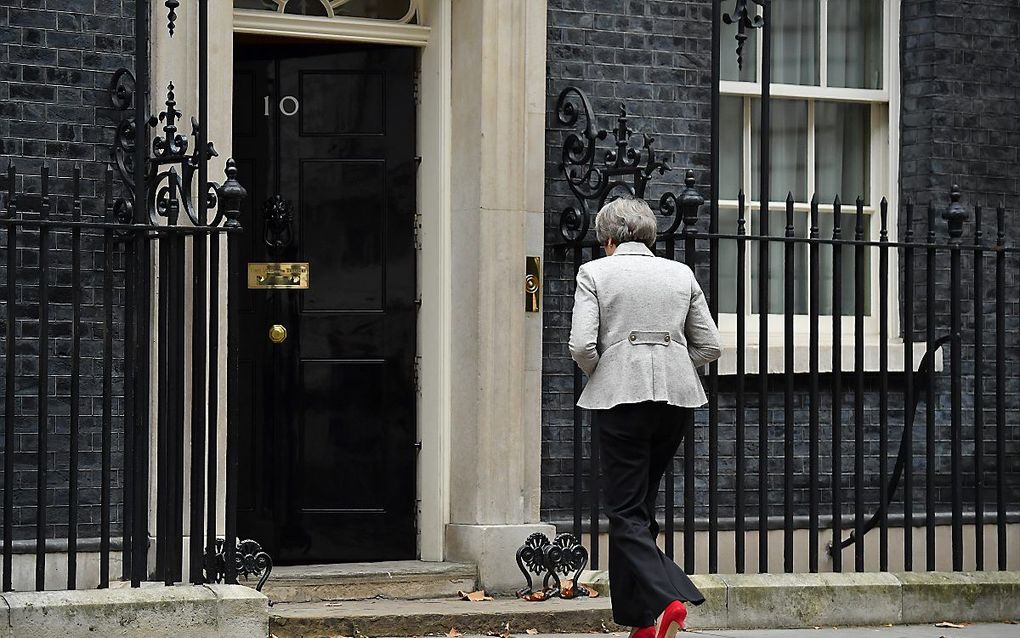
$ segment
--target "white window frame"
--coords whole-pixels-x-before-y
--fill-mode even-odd
[[[843,0],[818,0],[821,31],[818,38],[820,73],[820,86],[806,86],[772,83],[771,90],[772,99],[808,100],[808,182],[815,184],[814,99],[871,104],[870,183],[871,200],[864,208],[870,221],[870,238],[878,240],[880,228],[879,202],[884,195],[889,205],[888,225],[889,241],[896,241],[899,179],[899,26],[900,0],[883,0],[883,80],[881,89],[827,88],[827,12],[829,2]],[[762,70],[761,35],[755,41],[756,82],[720,81],[720,92],[723,97],[740,97],[744,98],[743,155],[743,189],[748,195],[752,192],[751,121],[750,99],[760,98]],[[902,368],[903,352],[899,316],[899,274],[897,249],[889,248],[889,369]],[[880,292],[878,284],[879,250],[872,248],[870,258],[872,272],[871,314],[865,317],[865,368],[878,369],[879,315]],[[759,315],[752,312],[751,241],[747,241],[747,267],[745,271],[745,320],[746,372],[758,370]],[[768,324],[770,372],[782,372],[784,367],[784,316],[781,308],[770,308]],[[736,334],[736,313],[719,313],[719,325],[723,336],[724,352],[719,368],[721,374],[735,374]],[[810,315],[794,316],[795,372],[806,372]],[[818,329],[821,349],[819,363],[821,371],[831,371],[832,315],[820,315]],[[841,334],[844,350],[842,358],[844,370],[853,370],[854,320],[852,314],[842,318]],[[842,206],[843,238],[853,238],[856,206],[852,196],[847,194]],[[771,194],[769,208],[771,217],[785,217],[785,192]],[[760,205],[748,197],[745,209],[746,229],[751,234],[752,218],[758,214]],[[852,263],[854,252],[853,247],[843,247],[843,264]],[[721,209],[736,210],[737,200],[722,199],[719,203]],[[832,202],[819,204],[820,214],[832,214]],[[809,204],[797,202],[794,210],[805,213],[810,210]],[[782,244],[772,243],[769,251],[782,251]],[[919,362],[922,348],[915,348],[914,361]],[[736,229],[722,229],[725,234]]]

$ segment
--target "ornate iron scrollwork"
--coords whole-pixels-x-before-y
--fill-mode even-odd
[[[545,596],[535,600],[542,600],[552,597],[572,598],[590,595],[590,591],[579,583],[579,577],[588,564],[588,550],[570,533],[559,534],[552,543],[544,533],[537,532],[530,535],[525,542],[518,550],[516,556],[517,564],[526,581],[526,586],[515,593],[520,598],[530,598],[534,593],[534,581],[532,574],[538,577],[543,575],[542,586]],[[572,586],[568,591],[564,592],[560,575],[566,577],[571,576]]]
[[[171,224],[177,224],[182,210],[194,226],[217,226],[226,219],[229,225],[228,209],[235,207],[234,203],[222,201],[224,195],[245,197],[244,189],[224,189],[231,176],[222,185],[210,180],[204,187],[198,187],[198,202],[192,202],[200,164],[219,156],[211,140],[203,150],[191,143],[200,137],[201,125],[196,118],[191,118],[191,136],[180,133],[178,126],[183,114],[177,107],[174,82],[168,84],[163,111],[147,120],[146,129],[155,129],[162,123],[161,134],[153,137],[149,144],[148,162],[142,171],[150,198],[142,207],[143,217],[138,220],[136,210],[138,205],[132,198],[138,171],[134,164],[138,126],[130,112],[136,94],[135,79],[130,70],[122,68],[114,74],[109,89],[111,102],[114,108],[124,114],[116,129],[111,156],[119,176],[131,194],[118,198],[113,205],[114,217],[124,223],[136,221],[159,225],[161,217]],[[216,210],[214,219],[207,221],[204,212]]]
[[[268,579],[273,569],[273,563],[271,558],[258,542],[250,540],[238,540],[234,554],[235,569],[237,576],[245,579],[258,578],[255,589],[260,592]],[[226,574],[226,563],[225,540],[217,537],[212,566],[207,568],[208,580],[215,583],[225,582]]]
[[[111,150],[111,158],[118,175],[128,190],[133,194],[134,184],[134,156],[136,144],[136,124],[132,115],[126,112],[131,108],[136,90],[136,81],[133,73],[128,68],[121,68],[113,75],[109,88],[111,103],[115,110],[123,113],[114,133],[114,140]],[[114,219],[122,223],[130,223],[133,217],[133,203],[130,198],[121,196],[114,201],[113,210]]]
[[[616,195],[644,198],[647,185],[654,174],[663,175],[672,169],[666,161],[657,158],[652,136],[641,133],[641,147],[632,146],[630,140],[636,133],[630,126],[626,107],[621,105],[615,128],[611,131],[614,146],[599,155],[598,142],[609,137],[610,131],[596,128],[595,116],[589,98],[578,87],[568,86],[558,96],[555,108],[558,124],[576,129],[566,136],[563,144],[560,169],[577,202],[561,211],[559,228],[562,239],[568,244],[579,245],[590,231],[592,214]],[[694,173],[687,170],[686,187],[679,195],[667,192],[661,196],[658,208],[659,215],[671,219],[667,227],[659,232],[659,239],[675,234],[684,215],[692,224],[696,219],[697,207],[690,212],[691,206],[700,206],[704,201],[694,188]]]
[[[735,37],[737,44],[736,50],[738,69],[742,69],[743,59],[742,55],[744,46],[749,36],[746,34],[746,30],[762,28],[764,24],[764,19],[756,13],[752,14],[748,6],[748,0],[737,0],[733,12],[723,14],[722,19],[725,24],[736,24],[737,30]],[[753,0],[754,5],[764,6],[766,0]]]
[[[558,595],[563,598],[575,598],[589,595],[589,590],[580,584],[579,579],[581,574],[588,564],[588,550],[578,542],[572,534],[564,533],[557,536],[555,540],[545,549],[546,565],[550,575],[555,582],[555,589]],[[563,592],[560,574],[565,577],[572,576],[572,586],[568,592]]]
[[[525,578],[527,585],[516,592],[518,597],[526,597],[534,592],[534,582],[531,575],[533,572],[536,576],[540,576],[547,571],[546,567],[544,549],[550,545],[550,541],[546,535],[539,531],[530,535],[525,542],[518,550],[516,554],[516,559],[518,566]]]

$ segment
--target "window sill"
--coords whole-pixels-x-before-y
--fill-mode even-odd
[[[737,375],[737,349],[734,336],[724,334],[722,352],[718,365],[718,375]],[[776,337],[780,343],[770,343],[768,349],[768,373],[773,374],[785,372],[785,350],[781,335]],[[888,343],[888,373],[902,373],[904,369],[906,347],[902,340]],[[880,372],[880,351],[879,342],[871,340],[865,343],[864,352],[864,371],[869,372]],[[810,349],[808,343],[795,343],[794,348],[794,373],[810,373]],[[843,372],[855,372],[855,347],[851,336],[848,344],[845,339],[841,348],[841,368]],[[755,344],[747,344],[744,349],[745,355],[744,374],[757,374],[759,367],[759,346]],[[820,343],[819,347],[818,373],[829,373],[833,371],[832,361],[833,347],[831,343]],[[912,369],[916,371],[926,351],[927,344],[914,342],[912,350]],[[943,355],[941,346],[935,353],[935,371],[940,372],[943,368]]]

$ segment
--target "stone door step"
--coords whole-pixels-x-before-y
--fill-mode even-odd
[[[402,599],[443,598],[456,596],[458,591],[473,591],[477,580],[477,568],[472,564],[445,562],[401,561],[320,565],[284,566],[274,568],[263,590],[273,604],[353,600],[377,598]]]
[[[556,599],[540,602],[528,602],[510,598],[498,598],[492,601],[470,602],[453,599],[407,600],[369,600],[310,603],[283,603],[270,608],[271,633],[277,638],[294,638],[312,636],[420,636],[431,634],[447,635],[453,628],[465,634],[496,635],[511,633],[519,637],[532,628],[541,634],[558,633],[598,633],[623,630],[612,623],[610,601],[604,598],[566,600]]]

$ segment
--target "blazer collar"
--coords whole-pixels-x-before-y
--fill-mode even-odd
[[[655,256],[654,255],[651,250],[642,242],[635,242],[625,242],[617,246],[613,256],[622,255]]]

